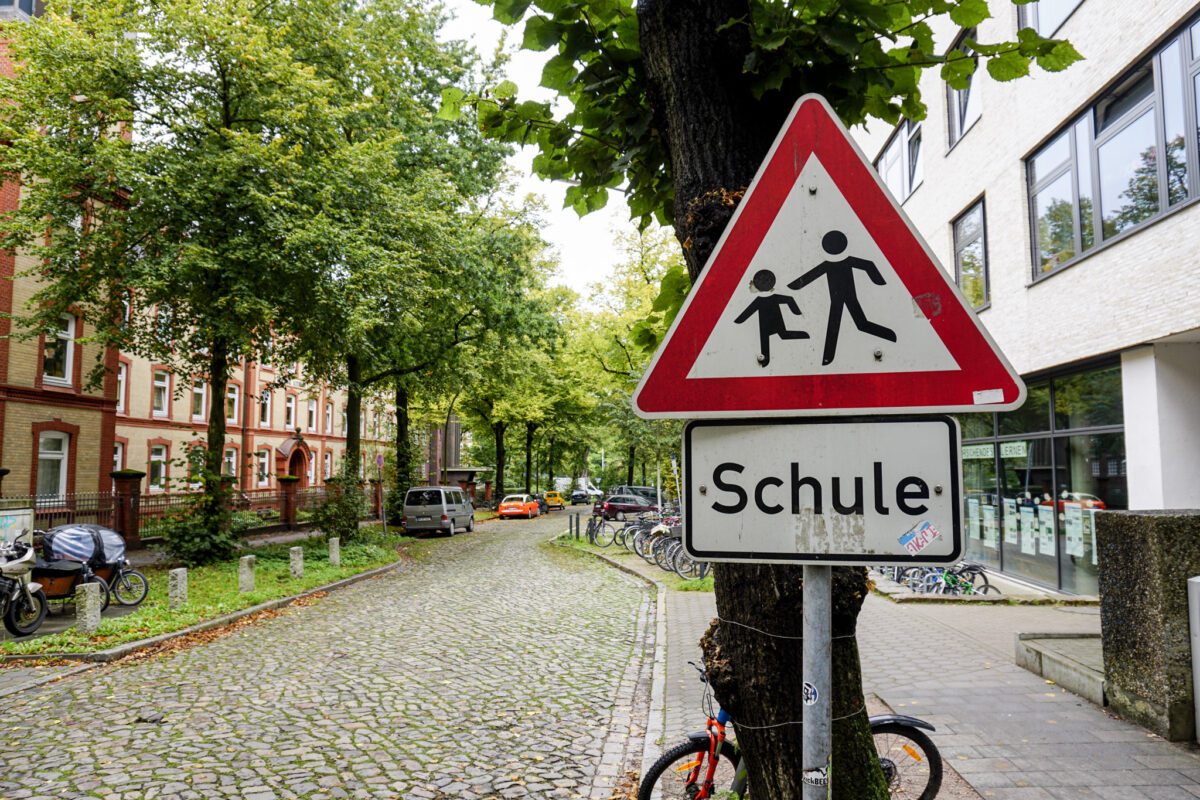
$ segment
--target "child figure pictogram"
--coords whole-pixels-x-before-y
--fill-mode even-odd
[[[766,367],[770,361],[770,336],[778,336],[782,339],[810,339],[808,332],[787,330],[782,313],[782,307],[786,305],[794,314],[800,316],[801,312],[794,299],[789,296],[761,294],[753,299],[748,307],[733,321],[737,324],[741,324],[757,313],[760,339],[760,355],[758,360],[761,366]],[[776,278],[772,271],[764,269],[757,271],[752,280],[754,287],[760,292],[767,293],[774,289]]]
[[[873,262],[853,256],[849,256],[839,261],[826,260],[787,285],[790,289],[799,290],[824,275],[827,279],[830,298],[830,308],[822,364],[827,365],[834,360],[843,310],[848,311],[857,328],[861,331],[892,342],[897,342],[896,334],[891,329],[868,320],[859,301],[855,285],[854,269],[862,269],[875,285],[885,285],[885,280]],[[826,233],[822,239],[822,248],[831,255],[841,254],[846,248],[848,243],[844,233],[836,230]]]

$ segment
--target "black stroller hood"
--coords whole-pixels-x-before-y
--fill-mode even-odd
[[[125,557],[125,541],[116,531],[99,525],[89,524],[69,524],[55,527],[45,533],[42,542],[42,555],[47,561],[66,560],[87,563],[94,569],[109,565],[119,564]]]

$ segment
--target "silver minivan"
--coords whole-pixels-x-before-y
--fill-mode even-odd
[[[474,526],[474,509],[469,495],[459,487],[443,486],[430,486],[410,488],[404,500],[402,523],[408,533],[432,531],[442,531],[451,535],[464,531],[472,531]]]

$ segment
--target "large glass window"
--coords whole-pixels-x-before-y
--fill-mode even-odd
[[[1093,520],[1096,510],[1127,508],[1120,366],[1114,365],[1029,383],[1027,403],[1016,411],[993,415],[965,415],[960,418],[964,438],[963,453],[967,558],[1071,592],[1090,594],[1097,592]]]
[[[256,461],[257,473],[258,486],[268,486],[270,482],[270,454],[268,450],[262,450],[257,453]]]
[[[291,431],[296,428],[296,396],[288,394],[285,399],[285,430]]]
[[[169,412],[170,392],[170,374],[164,370],[155,370],[153,374],[152,397],[152,413],[156,416],[167,416]]]
[[[981,116],[981,102],[978,90],[978,72],[968,79],[968,85],[962,89],[955,89],[947,85],[947,94],[949,122],[949,142],[952,146],[968,131]],[[975,56],[961,43],[947,56],[972,58]],[[964,38],[973,38],[974,30],[964,34]]]
[[[238,419],[240,392],[239,386],[234,385],[229,385],[226,390],[225,411],[226,421],[236,423]]]
[[[150,452],[148,478],[150,491],[164,491],[166,487],[167,473],[167,445],[151,445]]]
[[[1052,36],[1082,0],[1039,0],[1021,8],[1021,27],[1031,27],[1044,36]]]
[[[263,389],[260,396],[259,420],[261,427],[270,427],[271,423],[271,399],[272,395],[270,389]]]
[[[191,412],[193,420],[204,420],[206,411],[206,397],[207,389],[206,382],[202,379],[197,378],[193,380],[191,395]]]
[[[1050,272],[1070,262],[1097,243],[1111,240],[1197,195],[1198,140],[1187,135],[1187,119],[1194,119],[1200,99],[1200,52],[1192,34],[1169,38],[1156,54],[1130,71],[1090,108],[1030,158],[1027,163],[1034,242],[1034,277]],[[1046,1],[1036,4],[1044,12]]]
[[[905,120],[899,125],[875,164],[876,169],[881,178],[896,199],[902,202],[922,183],[921,124]]]
[[[43,379],[45,383],[61,385],[70,385],[72,376],[75,320],[72,316],[64,315],[56,326],[45,333],[45,341],[43,363]]]
[[[307,402],[307,430],[311,432],[316,432],[317,428],[318,410],[317,411],[318,401],[315,399],[309,399]]]
[[[973,308],[979,309],[987,305],[989,299],[986,248],[984,204],[980,201],[973,206],[953,223],[956,280],[964,295]]]
[[[61,498],[66,494],[67,478],[67,470],[70,440],[69,434],[60,432],[42,432],[39,436],[39,441],[36,485],[38,496]]]
[[[224,449],[222,465],[222,475],[229,477],[237,477],[238,450],[236,448],[228,447]]]

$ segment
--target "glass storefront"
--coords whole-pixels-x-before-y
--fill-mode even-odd
[[[1115,365],[1028,383],[1028,401],[1019,409],[1010,413],[961,415],[967,559],[1079,595],[1097,593],[1097,563],[1093,521],[1096,510],[1128,508],[1120,366]]]

